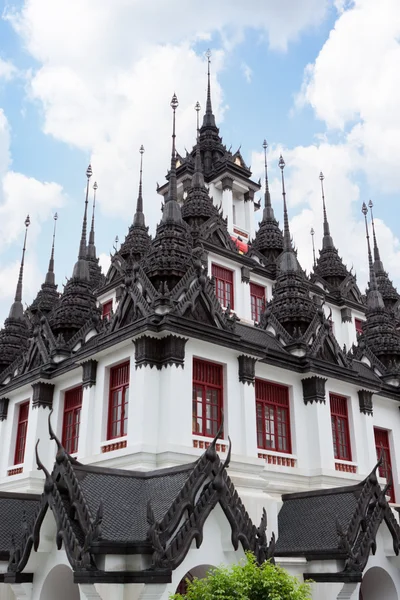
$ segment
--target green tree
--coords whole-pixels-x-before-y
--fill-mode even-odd
[[[186,595],[176,594],[171,596],[171,600],[306,600],[311,598],[311,589],[309,583],[300,583],[297,578],[289,575],[284,569],[267,562],[258,567],[254,555],[246,552],[246,560],[228,567],[223,566],[209,571],[205,579],[195,579],[188,584],[188,589]]]

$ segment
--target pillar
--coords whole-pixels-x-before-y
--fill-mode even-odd
[[[15,599],[18,600],[28,600],[32,599],[33,591],[33,584],[31,583],[22,583],[20,584],[10,584],[10,586],[14,594]]]
[[[238,357],[238,375],[240,384],[240,398],[241,410],[240,419],[242,435],[242,453],[248,457],[257,458],[257,452],[256,412],[255,391],[255,364],[257,359],[250,356],[242,355]]]
[[[325,388],[326,379],[316,376],[313,376],[302,379],[303,393],[303,399],[306,407],[304,423],[301,425],[312,435],[307,435],[308,449],[308,456],[299,457],[298,466],[303,468],[307,466],[310,470],[316,470],[319,474],[324,469],[335,469],[334,461],[332,435],[330,411],[326,405]],[[302,460],[305,460],[305,464],[301,464]]]
[[[43,382],[32,383],[33,395],[30,405],[29,420],[25,450],[24,471],[28,472],[37,470],[35,451],[36,440],[41,440],[38,449],[40,457],[44,465],[51,471],[54,463],[55,449],[54,442],[50,441],[48,423],[49,413],[53,406],[54,384]],[[53,417],[53,424],[54,428],[57,421],[57,417]]]
[[[99,452],[99,448],[94,448],[94,433],[93,420],[96,413],[96,388],[97,366],[98,364],[96,360],[91,359],[82,363],[82,405],[80,421],[80,432],[78,444],[78,458],[87,457]]]
[[[240,315],[243,319],[247,321],[252,322],[251,306],[250,289],[250,268],[245,266],[241,267],[241,268],[241,281],[243,285],[237,286],[238,289],[237,292],[241,291],[240,292],[242,296],[241,301],[241,305],[242,311]]]
[[[82,600],[103,600],[102,598],[97,591],[94,585],[95,584],[79,584],[79,588],[80,594]]]
[[[224,177],[222,180],[222,202],[223,216],[228,219],[228,231],[232,232],[233,228],[233,197],[232,193],[233,179],[229,177]]]

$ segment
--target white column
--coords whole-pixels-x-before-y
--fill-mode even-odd
[[[147,584],[144,588],[141,595],[140,594],[139,600],[163,600],[168,598],[170,594],[165,594],[167,588],[167,584]]]
[[[158,431],[159,403],[159,386],[160,372],[156,367],[144,366],[144,365],[135,370],[134,361],[131,361],[131,381],[135,383],[130,388],[128,427],[128,446],[138,446],[151,452],[156,452]]]
[[[337,600],[358,600],[359,596],[359,592],[360,584],[356,583],[345,583],[342,589],[339,593],[337,597]]]
[[[356,445],[355,447],[357,452],[356,456],[358,467],[358,472],[361,474],[369,474],[377,462],[377,458],[375,444],[375,440],[373,426],[373,419],[372,415],[360,413],[357,419],[354,419],[354,430]]]
[[[100,448],[94,448],[94,431],[93,422],[96,409],[96,385],[84,385],[82,392],[82,405],[80,419],[80,431],[78,443],[78,458],[88,457],[100,452]]]
[[[33,583],[23,583],[21,584],[10,584],[10,586],[14,594],[16,600],[28,600],[32,598]]]
[[[48,427],[49,409],[41,406],[37,406],[33,407],[31,401],[30,407],[28,427],[25,450],[24,472],[28,473],[32,471],[36,472],[37,468],[35,450],[35,446],[38,440],[40,440],[38,448],[39,457],[46,468],[51,472],[53,467],[56,448],[54,441],[50,440]],[[53,427],[56,431],[56,418],[52,418],[52,423]]]
[[[79,584],[79,586],[80,596],[82,600],[103,600],[102,597],[97,591],[94,585],[95,584]]]
[[[257,444],[256,421],[256,408],[254,383],[250,384],[246,382],[240,384],[241,402],[242,435],[243,435],[242,449],[244,454],[249,457],[253,458],[257,458]]]
[[[232,189],[233,181],[230,177],[226,177],[222,179],[222,202],[223,216],[228,219],[228,231],[232,232],[233,228],[233,200]]]
[[[232,360],[227,360],[226,369],[226,380],[224,380],[224,439],[231,438],[233,450],[234,454],[242,455],[245,451],[245,434],[243,428],[243,413],[242,408],[244,400],[242,400],[242,394],[247,394],[240,388],[249,386],[238,383],[238,360],[232,357]]]
[[[330,411],[326,404],[315,401],[306,405],[306,418],[304,426],[309,434],[307,437],[308,443],[308,466],[310,470],[317,470],[319,475],[322,469],[326,469],[335,470],[334,458]],[[298,464],[299,468],[307,466],[302,464]]]
[[[242,296],[242,311],[240,316],[244,319],[248,321],[252,321],[251,309],[250,288],[250,281],[242,278],[239,288],[240,292]]]
[[[158,444],[160,452],[166,447],[175,445],[192,447],[192,364],[190,359],[186,355],[184,367],[174,365],[163,367],[160,373],[159,412]]]

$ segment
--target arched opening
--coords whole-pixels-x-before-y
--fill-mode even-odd
[[[360,590],[360,600],[398,600],[398,595],[392,579],[388,573],[382,567],[373,567],[367,571],[363,578]]]
[[[73,582],[73,572],[67,565],[57,565],[49,572],[43,585],[40,597],[40,600],[80,600],[80,594],[78,585]]]
[[[184,594],[187,592],[187,588],[188,582],[196,578],[200,579],[205,577],[209,571],[209,570],[215,568],[211,565],[198,565],[187,572],[181,580],[176,589],[176,593]]]

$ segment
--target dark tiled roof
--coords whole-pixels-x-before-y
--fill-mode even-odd
[[[370,379],[372,383],[373,381],[379,388],[381,384],[380,379],[369,366],[357,360],[353,360],[353,368],[356,370],[359,375],[366,379]]]
[[[0,513],[2,516],[0,519],[0,553],[9,552],[11,545],[11,539],[14,535],[14,541],[17,546],[21,540],[24,531],[21,525],[25,517],[27,522],[32,519],[41,499],[39,495],[0,492]]]
[[[184,485],[194,467],[194,463],[177,468],[162,469],[148,473],[91,467],[87,466],[73,466],[80,483],[85,499],[89,505],[92,515],[96,515],[101,500],[103,504],[103,519],[101,528],[102,540],[124,542],[145,541],[149,525],[147,521],[147,504],[150,499],[156,520],[161,520]]]
[[[262,346],[264,350],[270,350],[275,351],[284,352],[284,349],[280,343],[269,333],[264,330],[257,327],[236,323],[236,333],[242,337],[245,341],[256,344]]]
[[[276,555],[285,554],[317,554],[323,552],[338,552],[339,538],[336,527],[337,521],[345,531],[357,506],[357,501],[353,486],[346,491],[341,488],[337,490],[328,490],[307,495],[299,494],[287,495],[278,516],[278,529],[279,535],[276,547]]]

